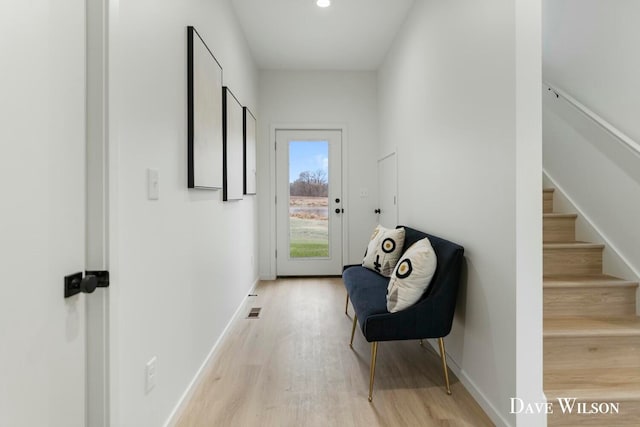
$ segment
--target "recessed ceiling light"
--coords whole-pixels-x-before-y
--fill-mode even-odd
[[[331,5],[331,1],[329,0],[317,0],[316,3],[318,7],[325,8],[330,6]]]

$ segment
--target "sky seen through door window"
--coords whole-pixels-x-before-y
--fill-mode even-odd
[[[291,141],[289,149],[289,182],[292,183],[299,177],[301,172],[314,172],[322,169],[328,177],[328,141]]]

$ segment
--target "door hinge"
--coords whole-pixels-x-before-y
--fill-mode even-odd
[[[277,258],[277,248],[275,251],[275,258]]]
[[[85,293],[93,293],[97,287],[109,287],[109,271],[85,271],[83,279],[83,273],[80,272],[64,277],[64,297],[67,298],[82,292]]]
[[[278,141],[274,142],[274,150],[277,150],[277,142]]]
[[[277,205],[277,194],[275,197],[275,202]]]

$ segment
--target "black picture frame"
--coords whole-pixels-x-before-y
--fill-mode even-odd
[[[257,130],[256,118],[246,106],[243,109],[243,129],[244,179],[243,191],[245,195],[256,195],[257,178],[256,174],[257,146],[256,140]]]
[[[222,67],[197,31],[194,26],[187,26],[187,36],[188,134],[188,180],[188,188],[212,190],[220,190],[223,186],[223,148],[222,85],[223,71]]]
[[[223,89],[223,159],[223,201],[228,201],[241,200],[243,196],[244,169],[243,165],[244,161],[243,132],[243,108],[241,104],[228,87],[224,86]]]

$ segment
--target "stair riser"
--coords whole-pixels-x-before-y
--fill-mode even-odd
[[[543,218],[543,238],[544,242],[570,242],[575,241],[575,218],[569,217],[560,217],[556,218]]]
[[[552,400],[553,403],[554,413],[547,416],[548,426],[596,426],[600,427],[607,426],[640,426],[640,401],[619,401],[619,414],[576,414],[577,406],[574,406],[574,414],[563,414],[560,406],[557,400]],[[605,402],[616,403],[616,401],[604,398],[592,403],[601,403]],[[590,409],[592,401],[582,400],[578,402],[585,402],[588,409]]]
[[[543,292],[544,300],[544,317],[583,317],[587,316],[600,317],[622,317],[635,315],[636,307],[635,287],[605,287],[592,288],[545,288]]]
[[[549,192],[543,192],[543,213],[552,213],[553,211],[553,193]]]
[[[555,249],[545,248],[543,252],[543,267],[545,275],[557,275],[561,274],[568,275],[579,275],[602,274],[602,248],[569,248]]]
[[[640,336],[612,337],[604,336],[600,337],[544,337],[544,370],[564,370],[574,368],[579,364],[579,368],[590,369],[613,368],[617,367],[640,368]]]

